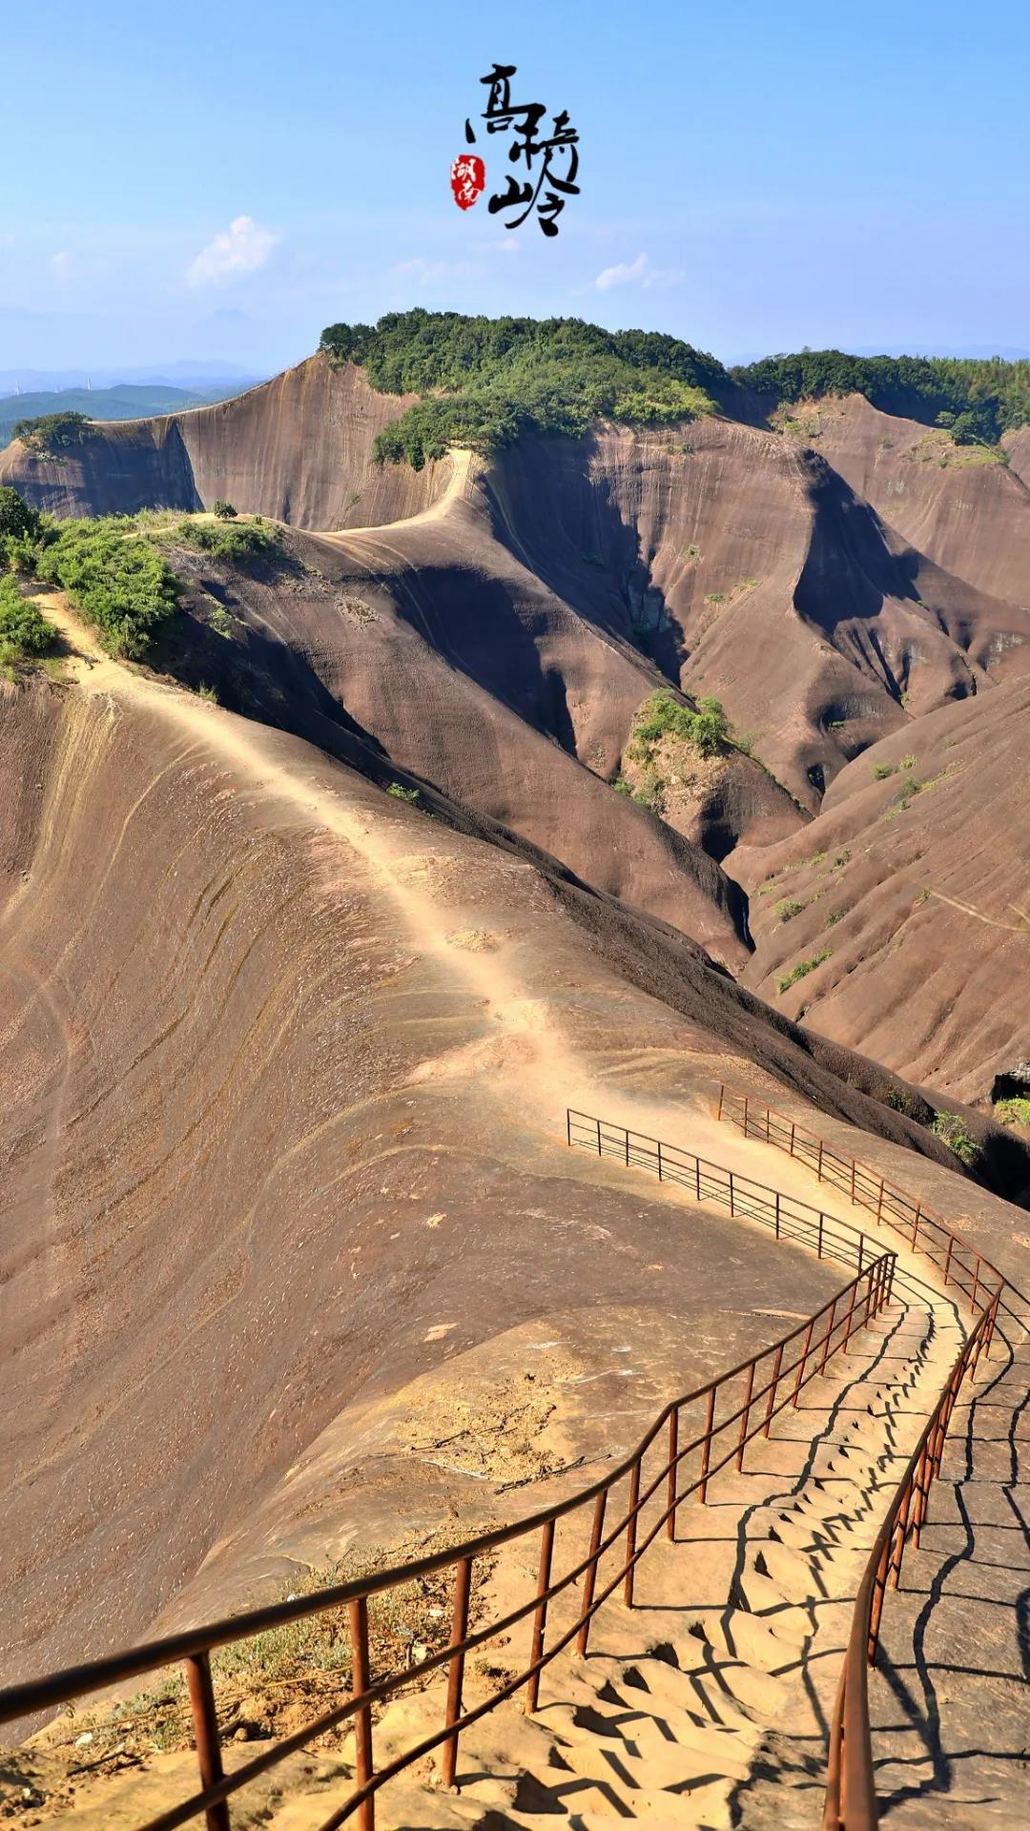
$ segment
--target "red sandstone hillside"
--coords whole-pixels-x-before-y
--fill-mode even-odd
[[[408,771],[546,849],[580,877],[697,937],[736,972],[745,966],[745,916],[735,879],[751,890],[778,860],[820,852],[800,831],[806,815],[838,808],[835,779],[864,781],[870,744],[917,754],[923,723],[954,707],[954,725],[983,747],[984,796],[950,781],[896,827],[930,819],[919,870],[929,885],[969,875],[961,836],[974,819],[991,857],[1013,859],[1004,897],[1026,906],[1027,810],[1013,788],[1023,765],[1018,718],[981,712],[998,688],[1025,679],[1030,657],[1026,540],[1030,496],[1020,474],[1023,434],[1009,435],[1007,466],[925,427],[876,412],[860,395],[797,408],[781,432],[713,418],[661,434],[602,426],[585,440],[527,440],[487,463],[454,457],[419,472],[370,462],[375,431],[403,411],[407,398],[376,395],[358,370],[314,358],[239,400],[162,420],[107,427],[80,452],[55,463],[13,447],[0,456],[0,475],[58,513],[167,504],[186,509],[219,496],[318,533],[289,535],[289,564],[269,579],[247,578],[179,553],[176,563],[232,612],[232,641],[214,640],[200,611],[182,630],[166,663],[189,682],[214,682],[225,703],[285,727],[378,774]],[[1010,938],[997,970],[972,973],[949,923],[918,922],[920,948],[895,949],[885,978],[876,933],[852,921],[826,965],[790,996],[833,1035],[874,1048],[888,1061],[982,1099],[998,1066],[1026,1051],[1007,974],[1027,985],[1020,941]],[[736,753],[715,774],[675,769],[661,820],[610,789],[618,772],[637,782],[629,759],[639,706],[666,679],[720,698],[757,761]],[[760,954],[749,972],[769,995],[808,935],[814,916],[772,939],[762,902],[751,914]],[[960,1026],[964,1068],[921,1040]],[[894,868],[898,849],[875,844],[881,872]],[[893,916],[904,869],[887,899]]]
[[[1028,666],[1025,562],[1030,495],[1012,466],[976,463],[946,435],[884,415],[856,395],[802,414],[803,437],[708,418],[677,434],[601,429],[585,441],[527,441],[496,459],[485,482],[495,537],[552,594],[622,641],[631,634],[686,691],[715,693],[780,783],[814,811],[823,787],[858,749],[924,711]],[[376,466],[369,456],[376,431],[404,410],[409,398],[377,395],[353,367],[333,368],[319,355],[240,399],[164,419],[105,426],[95,440],[58,461],[34,457],[16,444],[0,455],[0,477],[57,514],[132,511],[142,506],[199,507],[222,495],[244,508],[317,531],[378,526],[409,517],[442,496],[449,466]],[[400,555],[405,566],[422,564],[418,550]],[[495,550],[489,570],[509,570]]]
[[[892,1085],[871,1063],[810,1044],[737,988],[679,935],[570,884],[551,863],[440,801],[409,809],[314,749],[104,661],[63,687],[2,688],[2,1000],[7,1511],[8,1673],[26,1672],[141,1634],[174,1599],[177,1618],[268,1575],[388,1533],[398,1490],[376,1447],[412,1379],[466,1363],[489,1379],[508,1332],[537,1317],[585,1373],[599,1369],[590,1313],[614,1301],[653,1381],[663,1354],[680,1379],[746,1338],[751,1297],[729,1285],[716,1222],[679,1242],[633,1198],[607,1193],[561,1146],[564,1102],[635,1112],[644,1127],[701,1137],[709,1093],[720,1076],[796,1093],[944,1162],[949,1155],[925,1130],[863,1094]],[[431,1462],[415,1483],[404,1465],[406,1530],[436,1528],[451,1502]],[[319,1460],[329,1427],[355,1468],[341,1514],[336,1460]],[[715,1306],[702,1359],[683,1362],[683,1344]]]
[[[189,594],[158,659],[167,679],[105,660],[59,596],[50,603],[74,651],[58,677],[0,686],[0,1165],[2,1184],[6,1678],[240,1605],[370,1547],[406,1552],[523,1512],[619,1456],[664,1399],[778,1335],[838,1286],[826,1265],[707,1205],[691,1210],[563,1144],[565,1102],[628,1121],[775,1184],[805,1174],[712,1122],[720,1082],[782,1107],[939,1207],[1006,1267],[1020,1265],[1022,1213],[969,1179],[926,1127],[933,1105],[851,1044],[950,1095],[975,1100],[1025,1046],[1028,634],[1020,554],[1027,498],[1013,467],[928,463],[911,440],[881,476],[864,403],[844,402],[801,438],[714,420],[661,436],[600,427],[589,440],[526,443],[488,465],[459,454],[420,474],[369,463],[374,431],[404,407],[317,360],[225,407],[113,429],[60,465],[7,452],[0,474],[59,513],[165,504],[183,512],[220,496],[290,523],[278,557],[247,573],[170,542]],[[757,758],[733,750],[675,784],[664,821],[615,791],[641,703],[668,678],[720,697]],[[1015,1140],[969,1115],[997,1188],[1027,1199],[1026,1157]],[[756,1825],[785,1820],[768,1739],[749,1742]],[[991,1683],[1009,1698],[1017,1609],[990,1609]],[[990,556],[948,537],[965,488],[993,526]],[[965,1582],[993,1583],[983,1543],[963,1551],[957,1632],[981,1634]],[[979,1673],[940,1686],[947,1711],[983,1712]],[[781,998],[776,978],[828,944],[831,955]],[[956,1323],[947,1293],[928,1337],[939,1360]],[[872,1443],[869,1480],[875,1501],[884,1460]],[[220,707],[183,688],[216,684]]]
[[[800,837],[766,849],[740,848],[728,866],[750,892],[750,924],[759,947],[743,978],[765,997],[826,1035],[876,1056],[906,1076],[970,1102],[989,1100],[994,1076],[1013,1070],[1026,1055],[1030,956],[1030,842],[1024,788],[1030,780],[1030,683],[1024,678],[925,716],[857,759],[834,781],[819,816]],[[825,952],[827,959],[779,996],[777,984],[792,968]]]

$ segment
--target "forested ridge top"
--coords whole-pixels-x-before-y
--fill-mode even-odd
[[[773,356],[729,370],[715,358],[674,337],[638,329],[612,332],[578,319],[491,318],[420,309],[384,315],[375,326],[339,323],[325,329],[319,347],[332,361],[357,363],[378,391],[423,397],[377,438],[376,455],[385,460],[407,459],[417,468],[456,443],[487,451],[512,442],[526,432],[579,437],[593,421],[610,419],[629,424],[671,424],[719,410],[735,417],[805,398],[859,392],[882,410],[947,428],[957,440],[995,444],[1006,429],[1030,422],[1030,362],[909,356],[856,357],[834,349]]]

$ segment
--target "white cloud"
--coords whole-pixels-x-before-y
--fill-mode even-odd
[[[642,252],[631,262],[619,263],[603,269],[596,277],[593,284],[597,291],[604,292],[621,285],[633,285],[648,289],[652,287],[675,284],[680,277],[675,271],[653,268],[647,254]]]
[[[272,231],[259,225],[250,216],[242,215],[232,221],[227,231],[220,232],[194,259],[187,270],[187,278],[191,286],[220,285],[243,274],[255,271],[264,265],[280,238]]]
[[[55,279],[62,283],[66,282],[72,277],[74,264],[72,254],[68,251],[58,251],[50,258],[50,268]]]

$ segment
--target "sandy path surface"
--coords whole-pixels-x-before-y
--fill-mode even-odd
[[[447,1075],[472,1078],[484,1067],[512,1082],[525,1113],[552,1144],[567,1104],[611,1118],[697,1151],[719,1164],[811,1201],[806,1172],[773,1148],[743,1139],[698,1108],[627,1097],[599,1075],[562,1030],[552,1005],[529,993],[519,974],[498,952],[474,952],[455,943],[453,907],[435,902],[418,841],[423,814],[385,800],[374,818],[348,798],[345,773],[322,785],[277,757],[278,733],[111,659],[60,592],[39,596],[39,606],[69,644],[68,672],[87,693],[145,706],[182,732],[183,737],[223,760],[238,778],[237,792],[265,795],[294,809],[299,822],[339,839],[357,855],[396,908],[418,949],[444,963],[449,976],[463,979],[496,1026],[496,1035],[472,1043],[439,1065]],[[850,1204],[835,1201],[824,1185],[818,1200],[827,1212],[850,1218]],[[464,488],[467,472],[456,467],[452,495]],[[425,512],[427,517],[444,512],[442,502]]]

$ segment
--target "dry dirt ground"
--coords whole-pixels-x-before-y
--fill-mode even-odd
[[[399,1548],[517,1514],[624,1454],[665,1399],[764,1344],[839,1288],[840,1272],[723,1213],[688,1206],[623,1169],[566,1151],[561,1124],[566,1102],[619,1119],[810,1199],[806,1172],[714,1122],[711,1099],[719,1077],[788,1100],[812,1123],[802,1088],[863,1112],[862,1102],[738,999],[739,1042],[719,1026],[730,995],[713,975],[706,1025],[616,971],[529,856],[454,830],[301,744],[106,659],[57,604],[71,650],[66,684],[5,694],[10,797],[3,826],[6,1217],[5,1349],[10,1370],[7,1621],[21,1626],[5,1666],[13,1678],[214,1612],[369,1543]],[[690,1631],[684,1569],[704,1615],[726,1611],[728,1592],[690,1549],[670,1548],[654,1608],[598,1625],[614,1694],[568,1667],[566,1707],[530,1726],[512,1712],[497,1750],[470,1737],[464,1760],[494,1765],[455,1802],[427,1794],[385,1823],[506,1822],[553,1807],[548,1770],[567,1764],[596,1824],[614,1785],[593,1714],[616,1710],[618,1817],[669,1791],[674,1822],[724,1823],[737,1795],[760,1813],[763,1765],[781,1766],[810,1816],[822,1706],[792,1688],[816,1595],[794,1561],[744,1547],[752,1504],[726,1484],[727,1534],[743,1559],[741,1613],[782,1612],[791,1648],[739,1651]],[[925,1409],[955,1326],[948,1304],[913,1284],[858,1368],[859,1464],[847,1474],[849,1540],[873,1523],[868,1500]],[[861,1153],[910,1184],[1009,1267],[1021,1213],[886,1138],[862,1138]],[[814,1435],[833,1474],[843,1416],[831,1391],[752,1479],[758,1510],[799,1500]],[[647,1724],[701,1755],[684,1794],[649,1746]],[[637,1734],[626,1723],[639,1665],[656,1701]],[[834,1563],[831,1596],[845,1601],[859,1564],[852,1550]],[[742,1698],[711,1713],[728,1649]],[[717,1670],[697,1712],[689,1702],[708,1646]],[[712,1726],[734,1755],[709,1775]],[[880,1353],[904,1363],[900,1380],[876,1378]],[[174,1753],[154,1766],[161,1786],[177,1771]],[[523,1768],[545,1789],[517,1798]],[[999,1615],[1008,1647],[1017,1617],[1009,1605]],[[787,1751],[769,1739],[780,1722],[791,1724]],[[884,1116],[897,1141],[919,1130]]]

